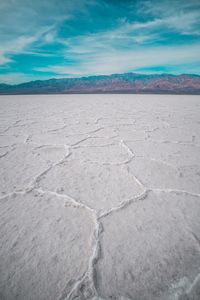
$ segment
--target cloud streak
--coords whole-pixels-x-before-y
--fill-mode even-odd
[[[10,40],[3,42],[0,48],[0,65],[2,65],[12,61],[13,60],[9,57],[14,54],[25,53],[27,49],[27,52],[29,53],[28,49],[34,42],[38,41],[41,37],[45,35],[46,36],[51,29],[53,27],[49,26],[51,27],[45,27],[43,28],[33,36],[21,36],[11,41]]]
[[[69,76],[77,76],[96,75],[116,73],[134,71],[137,69],[145,67],[158,66],[163,64],[168,66],[169,65],[175,66],[180,64],[183,60],[186,64],[191,64],[195,62],[199,59],[200,43],[198,44],[184,47],[184,48],[178,46],[170,47],[153,47],[149,49],[143,49],[137,50],[117,51],[113,50],[108,53],[107,51],[104,52],[100,51],[92,56],[90,56],[90,61],[89,59],[81,60],[79,64],[71,66],[50,66],[42,68],[38,68],[35,70],[42,72],[48,72],[57,74],[61,74]]]

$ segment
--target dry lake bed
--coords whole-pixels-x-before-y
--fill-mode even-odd
[[[143,300],[200,300],[200,96],[140,95],[51,95],[49,96],[0,96],[0,300],[7,300]]]

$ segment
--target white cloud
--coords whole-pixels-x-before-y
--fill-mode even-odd
[[[48,43],[50,43],[54,41],[55,39],[55,32],[51,32],[47,33],[44,37],[44,41]]]
[[[42,72],[51,72],[57,74],[62,74],[68,76],[83,76],[101,74],[105,74],[120,73],[129,71],[133,71],[140,68],[147,67],[157,66],[162,65],[171,65],[175,66],[183,63],[185,64],[194,63],[199,61],[200,44],[196,44],[183,47],[179,46],[164,47],[155,47],[147,49],[143,48],[143,49],[134,50],[120,51],[113,50],[108,53],[107,51],[97,53],[91,57],[89,56],[83,60],[78,64],[71,66],[51,66],[44,68],[38,68],[34,70]]]
[[[3,65],[11,62],[12,60],[10,58],[6,57],[4,53],[1,53],[1,50],[0,52],[0,65]]]
[[[139,28],[144,28],[155,29],[162,26],[173,30],[181,34],[187,34],[200,35],[200,5],[199,0],[189,0],[191,1],[175,0],[171,1],[167,0],[155,0],[152,6],[152,1],[148,1],[142,2],[142,4],[139,8],[140,13],[146,16],[150,16],[154,20],[144,23],[136,23],[135,26]]]
[[[46,35],[51,33],[52,26],[48,26],[50,27],[45,27],[41,29],[35,35],[31,36],[21,36],[13,40],[6,41],[1,43],[0,50],[0,65],[3,65],[13,61],[12,60],[9,56],[12,54],[25,53],[29,53],[26,49],[35,42],[39,40],[42,36],[46,36]],[[31,51],[29,52],[33,54],[33,52]]]
[[[65,21],[73,18],[73,12],[78,6],[80,9],[85,7],[88,0],[59,1],[55,0],[50,1],[46,0],[43,1],[39,0],[30,1],[24,0],[4,0],[0,2],[0,36],[1,34],[0,43],[0,66],[11,62],[10,54],[21,53],[27,53],[29,49],[31,53],[35,53],[31,47],[32,44],[42,38],[43,38],[43,42],[48,43],[52,42],[55,38],[55,28]]]
[[[193,11],[195,12],[180,13],[175,15],[167,16],[159,16],[154,19],[154,20],[143,22],[131,22],[133,23],[126,22],[121,28],[117,29],[116,33],[119,32],[126,34],[133,32],[137,33],[138,29],[142,33],[151,34],[149,33],[160,31],[160,35],[162,35],[162,31],[171,30],[178,32],[176,33],[184,34],[188,33],[186,34],[200,35],[200,11]]]

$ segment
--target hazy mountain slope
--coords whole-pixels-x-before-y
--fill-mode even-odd
[[[77,78],[54,79],[33,81],[16,85],[12,85],[0,84],[0,94],[30,94],[63,93],[112,93],[116,92],[125,93],[153,93],[194,94],[200,94],[200,76],[187,74],[179,75],[162,74],[156,75],[147,75],[132,73],[126,73],[124,74],[119,74],[96,76]]]

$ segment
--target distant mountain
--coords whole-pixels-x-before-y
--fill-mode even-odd
[[[148,75],[133,73],[125,73],[123,74],[119,74],[95,76],[76,78],[51,79],[42,81],[40,80],[14,85],[0,84],[0,94],[56,94],[79,93],[140,93],[163,94],[200,94],[200,75],[185,74],[179,75],[164,74]]]

